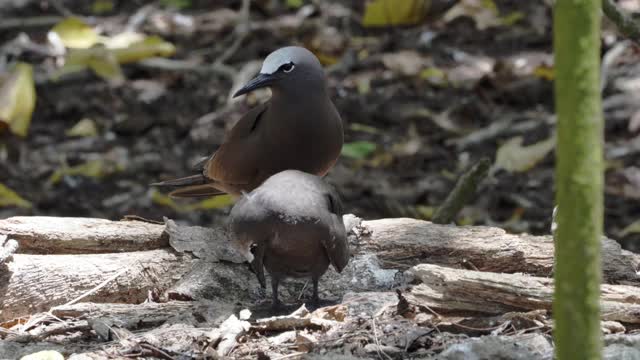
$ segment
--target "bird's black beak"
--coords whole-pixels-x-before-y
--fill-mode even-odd
[[[272,74],[266,74],[260,73],[246,84],[233,95],[234,98],[241,95],[248,93],[256,89],[268,86],[276,80],[276,76]]]

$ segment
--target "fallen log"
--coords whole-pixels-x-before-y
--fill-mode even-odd
[[[89,320],[99,319],[129,330],[137,330],[165,324],[180,323],[196,326],[203,323],[210,327],[220,325],[234,309],[231,303],[204,301],[170,301],[165,303],[159,303],[149,302],[141,304],[95,303],[90,302],[58,306],[52,309],[51,314],[61,319],[72,318],[79,318]]]
[[[553,240],[551,236],[513,235],[495,227],[437,225],[426,221],[404,218],[364,221],[355,229],[357,245],[354,250],[358,253],[375,253],[383,262],[384,267],[404,270],[419,263],[427,263],[492,272],[521,273],[549,277],[553,270]],[[178,226],[169,220],[166,226],[137,221],[112,221],[97,219],[41,217],[15,217],[0,221],[0,235],[4,234],[20,242],[19,252],[41,252],[41,248],[52,253],[74,253],[117,252],[124,250],[146,250],[170,246],[178,251],[191,253],[198,258],[216,261],[241,262],[236,253],[230,252],[226,233],[217,229]],[[622,249],[614,240],[602,238],[603,275],[605,282],[639,284],[640,255]]]
[[[153,250],[136,252],[104,254],[78,255],[41,255],[15,254],[12,261],[7,264],[7,271],[0,271],[0,320],[6,320],[48,310],[54,306],[64,304],[88,292],[116,275],[114,279],[82,300],[89,301],[132,303],[139,303],[148,298],[150,292],[161,293],[190,270],[193,260],[188,256],[182,256],[168,250]]]
[[[496,227],[439,225],[424,221],[406,218],[395,218],[361,222],[365,230],[360,240],[360,251],[376,253],[385,266],[395,268],[402,267],[406,268],[421,263],[426,263],[491,272],[514,273],[525,273],[538,276],[548,277],[552,275],[554,254],[553,238],[549,236],[516,235],[508,234],[502,229]],[[608,283],[639,283],[640,255],[621,249],[620,245],[613,240],[602,237],[602,257],[604,281]]]
[[[251,303],[268,297],[260,292],[253,275],[230,246],[225,232],[218,229],[179,226],[169,219],[165,226],[136,221],[114,221],[91,219],[46,218],[48,224],[43,225],[44,218],[19,217],[0,221],[0,231],[20,239],[20,244],[56,244],[67,251],[119,250],[122,243],[155,245],[166,244],[162,250],[96,255],[38,255],[16,254],[0,273],[0,320],[32,314],[70,301],[102,283],[126,267],[127,272],[83,301],[138,303],[146,299],[150,289],[164,299],[187,300],[210,299]],[[494,272],[524,272],[535,275],[550,275],[553,262],[553,245],[551,237],[506,234],[503,230],[489,227],[459,227],[433,224],[423,221],[408,219],[384,219],[364,222],[354,228],[353,251],[356,255],[341,275],[331,270],[322,278],[320,290],[322,298],[339,299],[348,291],[380,291],[403,285],[403,279],[396,269],[405,269],[419,261],[460,268],[465,267]],[[603,239],[605,278],[610,282],[637,283],[638,255],[622,250],[613,240]],[[282,299],[299,303],[304,290],[309,291],[304,281],[286,281],[281,291]],[[91,232],[96,225],[99,230],[96,237]],[[184,256],[176,255],[174,251],[183,252]],[[388,269],[381,268],[379,259]]]
[[[408,272],[422,283],[413,287],[407,297],[410,303],[439,312],[448,313],[487,314],[493,315],[516,311],[525,311],[542,309],[551,310],[553,298],[553,279],[517,274],[504,274],[446,268],[435,265],[422,264],[414,267]],[[601,288],[601,319],[636,324],[640,324],[640,288],[633,286],[604,284]]]
[[[31,217],[13,217],[0,221],[0,233],[18,241],[21,253],[52,254],[108,253],[159,249],[168,246],[168,236],[164,232],[164,226],[140,221],[113,221],[102,219],[86,218],[33,216]]]

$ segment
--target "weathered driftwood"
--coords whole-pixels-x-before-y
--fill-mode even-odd
[[[140,221],[112,221],[103,219],[85,218],[32,216],[34,217],[13,217],[0,221],[0,233],[18,241],[20,246],[20,252],[43,254],[100,253],[151,250],[168,246],[168,237],[164,232],[164,226]]]
[[[551,236],[512,235],[499,228],[480,226],[462,226],[437,225],[426,221],[404,218],[365,221],[361,224],[372,234],[361,238],[361,251],[376,253],[386,266],[393,267],[409,264],[427,263],[492,272],[517,273],[525,273],[538,276],[551,276],[553,269],[553,240]],[[639,279],[637,271],[640,267],[640,255],[622,249],[618,243],[610,239],[603,238],[602,249],[604,280],[609,283],[619,283],[623,282],[638,283]]]
[[[420,264],[411,269],[410,273],[423,283],[412,288],[407,297],[412,304],[448,313],[457,312],[461,313],[498,314],[515,311],[524,311],[542,309],[551,310],[553,297],[553,279],[517,274],[505,274],[453,269],[427,264]],[[640,288],[634,286],[606,284],[602,286],[601,305],[602,319],[636,324],[640,323]]]
[[[551,236],[512,235],[499,228],[479,226],[458,227],[405,218],[365,221],[356,229],[358,246],[354,250],[363,253],[374,253],[382,260],[385,267],[403,269],[423,262],[459,268],[469,268],[483,271],[513,273],[521,272],[539,276],[551,276],[553,269],[553,240]],[[6,234],[20,242],[19,252],[47,250],[56,253],[117,252],[124,249],[147,250],[170,245],[180,252],[188,252],[199,258],[214,261],[242,262],[241,258],[230,250],[226,233],[218,229],[209,229],[201,227],[179,227],[169,220],[165,226],[136,221],[115,221],[75,218],[15,217],[0,221],[0,234]],[[621,249],[618,243],[604,237],[602,250],[604,281],[610,283],[639,283],[640,256]]]
[[[131,252],[123,254],[79,255],[37,255],[15,254],[13,262],[6,264],[8,271],[0,271],[0,320],[32,314],[67,302],[97,286],[124,268],[129,270],[83,301],[138,303],[146,299],[149,289],[162,298],[181,300],[211,299],[251,303],[268,297],[261,292],[253,275],[240,257],[232,251],[226,233],[218,229],[179,226],[168,219],[166,226],[134,221],[113,221],[90,219],[23,217],[0,220],[0,231],[20,240],[21,252],[23,244],[56,244],[68,252],[104,250],[118,251],[123,243],[154,246],[163,243],[173,247],[160,250]],[[501,229],[486,227],[459,227],[433,224],[423,221],[408,219],[385,219],[363,222],[354,229],[355,256],[341,275],[331,270],[323,277],[320,289],[322,297],[338,301],[347,291],[380,291],[404,284],[397,270],[380,268],[378,257],[388,268],[405,269],[417,261],[496,272],[523,272],[535,275],[549,275],[552,270],[553,243],[550,237],[508,235]],[[603,239],[605,278],[611,282],[637,283],[638,256],[623,250],[613,240]],[[295,302],[304,297],[305,281],[286,281],[281,291],[282,299]],[[100,236],[92,233],[96,227]],[[181,257],[175,251],[185,253]]]
[[[80,318],[90,320],[99,319],[129,330],[143,329],[164,324],[178,323],[189,324],[194,326],[204,323],[208,326],[216,326],[222,323],[235,308],[232,304],[225,302],[197,301],[170,301],[165,303],[158,303],[150,302],[139,304],[95,303],[90,302],[58,306],[52,309],[51,314],[59,318]]]
[[[54,306],[64,304],[86,293],[115,275],[120,274],[100,289],[83,300],[87,301],[139,303],[147,299],[149,291],[162,293],[190,270],[193,260],[188,256],[178,255],[167,249],[124,253],[77,255],[41,255],[15,254],[12,261],[7,264],[8,271],[0,271],[0,321],[48,310]]]
[[[143,302],[151,292],[160,299],[179,300],[200,300],[207,299],[230,303],[242,303],[248,306],[269,299],[268,294],[261,291],[255,276],[247,265],[224,262],[209,262],[186,255],[180,256],[169,250],[155,250],[140,252],[82,255],[37,255],[17,254],[8,265],[9,272],[0,272],[0,321],[46,311],[55,306],[67,303],[106,281],[105,286],[81,301],[114,302],[136,304]],[[381,269],[375,256],[367,255],[354,257],[341,275],[330,269],[322,279],[320,293],[323,299],[339,301],[344,293],[355,290],[370,291],[389,289],[394,285],[396,271]],[[311,286],[305,286],[305,279],[284,281],[280,291],[281,299],[286,302],[299,304],[309,297]]]

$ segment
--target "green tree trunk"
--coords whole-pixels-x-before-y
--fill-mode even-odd
[[[558,136],[556,170],[556,199],[558,206],[556,241],[555,291],[553,313],[555,321],[554,331],[557,359],[600,359],[602,345],[599,314],[600,281],[601,277],[600,244],[603,222],[603,122],[601,108],[599,77],[600,67],[600,18],[601,0],[555,0],[554,16],[555,90],[556,109],[558,120]]]

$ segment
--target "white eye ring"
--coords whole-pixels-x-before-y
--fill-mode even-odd
[[[283,71],[286,73],[290,73],[295,67],[296,66],[292,63],[288,63],[283,66]],[[290,68],[287,70],[286,66],[289,65],[290,65]]]

